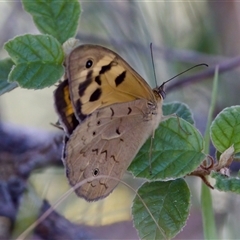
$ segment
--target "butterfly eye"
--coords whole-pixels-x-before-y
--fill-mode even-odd
[[[99,169],[97,168],[93,170],[93,176],[97,176],[99,173]]]
[[[92,60],[88,60],[86,63],[85,67],[88,68],[89,68],[93,65],[93,61]]]

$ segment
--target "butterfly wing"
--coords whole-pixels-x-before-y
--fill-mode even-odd
[[[79,123],[79,122],[75,116],[74,110],[70,98],[70,94],[69,90],[68,79],[66,79],[58,85],[58,86],[54,92],[54,95],[55,109],[58,114],[59,118],[59,121],[61,125],[64,129],[67,135],[68,136],[69,136]]]
[[[127,102],[139,99],[145,99],[153,103],[156,102],[155,97],[150,87],[140,75],[136,71],[131,68],[127,62],[114,52],[106,48],[95,45],[81,45],[72,51],[67,62],[67,72],[69,80],[69,85],[70,93],[75,112],[79,120],[82,120],[97,109],[117,103]]]
[[[146,140],[153,132],[160,122],[162,114],[160,100],[157,109],[152,109],[148,104],[148,100],[140,99],[126,103],[114,104],[109,107],[103,108],[96,111],[85,119],[73,132],[68,141],[65,150],[65,157],[64,161],[68,178],[71,185],[74,186],[86,179],[89,181],[76,189],[76,194],[82,197],[89,201],[95,201],[105,197],[110,194],[120,181],[108,178],[94,179],[97,176],[104,175],[120,179],[140,148]]]

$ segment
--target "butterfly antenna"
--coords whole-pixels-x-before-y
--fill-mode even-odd
[[[204,66],[208,67],[208,64],[202,63],[200,64],[198,64],[194,66],[189,68],[178,74],[166,81],[161,84],[158,88],[159,92],[161,92],[161,94],[163,97],[164,99],[165,94],[164,89],[164,85],[175,78],[193,69],[197,67]]]
[[[157,88],[157,82],[155,68],[153,55],[152,44],[151,42],[150,45],[151,58],[153,69],[154,77],[156,86]]]

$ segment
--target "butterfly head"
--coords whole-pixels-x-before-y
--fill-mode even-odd
[[[158,99],[159,98],[163,100],[163,98],[164,100],[166,96],[165,87],[164,87],[166,82],[168,81],[165,82],[163,83],[158,87],[154,88],[153,91],[155,95],[155,97]]]
[[[164,82],[157,88],[157,91],[160,96],[161,94],[161,96],[164,100],[166,96],[165,88],[164,90],[165,83],[168,81]]]

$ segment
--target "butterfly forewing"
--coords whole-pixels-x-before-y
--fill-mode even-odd
[[[145,99],[155,104],[156,102],[154,95],[151,89],[144,79],[133,70],[122,58],[112,51],[103,47],[92,45],[84,45],[78,47],[72,51],[67,62],[67,67],[69,82],[69,87],[72,101],[76,115],[81,120],[83,119],[88,115],[95,111],[97,109],[117,103],[132,101],[138,99]]]

